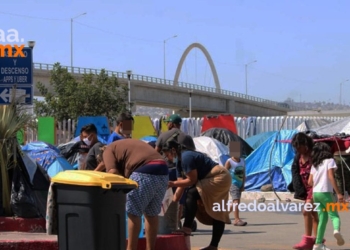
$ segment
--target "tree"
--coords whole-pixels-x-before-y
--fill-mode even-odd
[[[82,79],[77,79],[58,63],[56,63],[51,72],[50,87],[52,88],[52,92],[40,82],[37,83],[37,88],[45,100],[43,101],[35,101],[35,114],[38,116],[50,116],[54,117],[59,121],[66,119],[72,119],[76,120],[80,116],[106,116],[111,121],[115,120],[118,114],[127,110],[128,104],[128,87],[118,83],[116,76],[109,76],[104,69],[98,75],[90,74],[83,75]]]

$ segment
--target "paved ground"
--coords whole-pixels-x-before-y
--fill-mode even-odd
[[[241,212],[241,218],[249,223],[244,227],[238,227],[231,225],[227,225],[226,229],[220,244],[220,250],[273,250],[277,249],[282,250],[292,249],[292,247],[295,243],[299,242],[304,231],[303,217],[301,213],[287,212]],[[331,221],[328,222],[325,238],[326,238],[326,246],[332,249],[350,250],[350,211],[348,212],[341,212],[340,215],[342,223],[342,231],[345,241],[345,245],[340,247],[336,245],[336,241],[333,236],[333,230]],[[211,239],[211,227],[200,224],[198,226],[198,230],[191,239],[192,250],[197,250],[201,247],[208,245]]]
[[[226,229],[220,244],[220,250],[285,250],[292,249],[292,246],[300,240],[304,230],[303,217],[301,213],[291,212],[241,212],[241,218],[249,223],[244,227],[236,227],[232,225],[227,225]],[[350,250],[350,212],[340,212],[342,224],[342,233],[346,242],[344,246],[340,247],[336,245],[336,242],[332,234],[333,230],[331,221],[328,222],[327,229],[325,237],[327,241],[326,246],[335,250]],[[198,223],[198,230],[191,239],[192,250],[196,250],[209,244],[211,239],[211,228]],[[17,233],[8,233],[2,232],[0,235],[0,240],[18,240],[19,237],[23,240],[38,240],[55,241],[57,236],[48,236],[44,234],[26,233],[19,234]]]

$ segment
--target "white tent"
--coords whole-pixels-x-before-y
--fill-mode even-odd
[[[206,154],[208,156],[214,161],[218,163],[223,166],[228,158],[230,157],[229,154],[230,154],[229,147],[225,145],[219,141],[213,138],[204,136],[200,136],[200,137],[193,138],[196,147],[196,151]]]
[[[332,121],[324,119],[309,119],[304,121],[294,130],[296,130],[302,132],[304,132],[310,130],[314,130],[320,127],[326,126],[328,124],[332,123]]]
[[[349,117],[326,125],[313,130],[318,134],[322,134],[333,135],[337,133],[341,133],[350,134],[350,119]]]

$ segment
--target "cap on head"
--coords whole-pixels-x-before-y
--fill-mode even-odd
[[[175,114],[173,114],[170,116],[166,119],[165,118],[165,122],[170,122],[172,123],[181,125],[182,121],[182,119],[179,115]]]
[[[181,146],[182,146],[189,150],[195,151],[196,149],[194,141],[192,137],[183,133],[182,133],[178,136],[177,141]]]

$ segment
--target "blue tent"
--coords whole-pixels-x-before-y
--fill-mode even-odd
[[[44,149],[44,148],[53,150],[57,152],[58,153],[60,153],[60,150],[58,148],[51,144],[44,142],[40,141],[36,141],[27,144],[21,147],[23,151],[28,151],[40,149]]]
[[[147,143],[153,147],[155,147],[157,139],[159,139],[155,136],[145,136],[139,139]]]
[[[264,142],[262,145],[246,158],[246,179],[245,190],[248,191],[259,190],[263,185],[270,184],[270,163],[271,165],[271,169],[272,183],[276,191],[287,191],[287,187],[291,181],[291,167],[295,154],[293,149],[290,143],[278,142],[281,140],[289,140],[299,131],[293,130],[281,130],[283,131],[277,132]]]
[[[256,149],[268,139],[273,135],[277,132],[276,131],[272,131],[270,132],[266,132],[255,135],[244,140],[255,150]]]
[[[62,171],[69,170],[73,170],[73,168],[65,158],[61,155],[60,154],[58,149],[56,148],[46,147],[39,148],[35,146],[40,145],[36,142],[33,146],[31,142],[21,149],[29,156],[29,157],[35,161],[47,172],[50,177],[53,177],[58,173]]]

